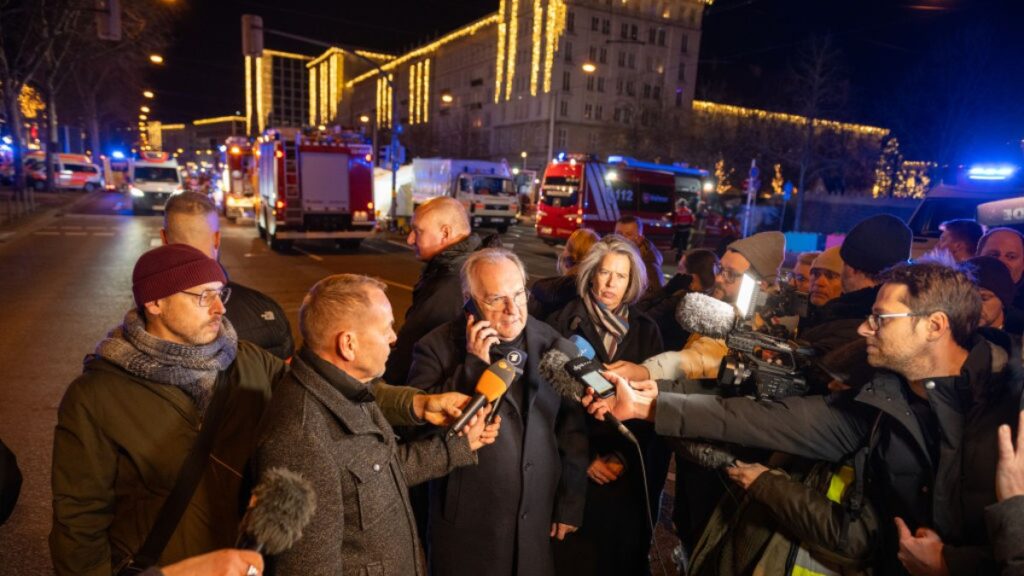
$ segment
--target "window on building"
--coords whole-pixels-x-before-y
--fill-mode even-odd
[[[568,92],[571,90],[571,71],[563,71],[563,83],[562,87],[563,91]]]
[[[635,96],[636,94],[634,81],[630,80],[632,81],[627,81],[626,86],[626,94],[629,96]]]
[[[623,90],[624,82],[622,79],[616,79],[616,93],[617,95],[621,95],[623,94]]]
[[[560,116],[565,117],[569,116],[568,115],[568,102],[564,100],[560,102]]]
[[[621,109],[618,107],[616,107],[613,114],[613,120],[616,122],[620,122],[621,118]]]
[[[635,25],[631,25],[630,30],[630,39],[634,40],[638,40],[638,36],[639,32],[638,30],[638,26],[634,24]]]
[[[636,68],[636,55],[632,53],[630,53],[628,57],[628,66],[631,70]]]
[[[678,73],[677,78],[679,82],[685,82],[686,78],[685,70],[686,72],[686,67],[684,62],[680,62],[678,69]]]
[[[602,47],[599,51],[599,63],[603,64],[607,63],[607,48]]]
[[[655,44],[656,40],[656,30],[653,28],[649,28],[648,41],[649,44]]]
[[[682,33],[681,38],[681,44],[680,53],[684,54],[688,54],[688,35]]]
[[[651,56],[647,56],[645,59],[645,71],[648,72],[653,72],[654,70],[653,58]]]
[[[629,125],[632,121],[632,113],[633,113],[632,109],[628,107],[624,107],[622,114],[622,123]]]
[[[657,44],[660,46],[665,46],[666,38],[666,31],[663,29],[659,29],[658,32]]]
[[[587,103],[584,107],[584,119],[590,120],[593,116],[593,104]]]
[[[660,100],[661,94],[661,86],[659,85],[655,85],[652,89],[652,98],[655,100]]]
[[[473,87],[478,87],[483,86],[484,80],[483,82],[483,78],[475,78],[470,81],[470,86]]]
[[[605,90],[605,78],[600,76],[597,80],[597,91],[603,93]]]
[[[597,60],[597,50],[596,46],[591,45],[589,48],[589,62],[593,62]]]
[[[566,28],[570,33],[574,33],[575,14],[572,10],[568,10],[566,17]]]
[[[572,51],[573,43],[567,41],[565,44],[565,50],[564,61],[570,63],[573,61]]]
[[[595,31],[599,30],[600,22],[600,18],[598,17],[592,17],[591,26],[591,31]]]
[[[600,136],[599,132],[595,131],[588,132],[588,149],[592,152],[598,148],[600,141]]]
[[[558,128],[558,149],[565,150],[569,148],[568,130],[567,128]]]
[[[596,120],[602,120],[603,112],[603,106],[599,104],[600,105],[596,105],[595,109],[594,116]]]
[[[587,91],[594,91],[595,85],[595,78],[592,76],[588,75],[587,77],[586,88]]]
[[[675,102],[675,107],[682,107],[683,99],[683,89],[680,87],[676,89]]]
[[[611,34],[610,33],[610,20],[608,19],[603,19],[602,21],[601,30],[602,34],[607,35]]]
[[[619,50],[618,55],[618,66],[621,67],[625,67],[626,63],[626,56],[625,52]]]
[[[628,39],[629,31],[629,26],[626,22],[621,24],[620,33],[620,37],[623,39]]]
[[[644,83],[642,93],[642,98],[647,99],[649,99],[651,95],[651,88],[650,84]]]

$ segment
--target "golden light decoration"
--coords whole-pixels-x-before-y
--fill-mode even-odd
[[[200,126],[218,123],[229,122],[242,122],[246,120],[242,116],[231,115],[229,116],[224,116],[201,119],[197,119],[191,123],[195,126]]]
[[[806,125],[807,121],[806,117],[798,115],[710,102],[694,100],[692,106],[693,111],[737,117],[783,122],[799,125]],[[813,124],[815,128],[827,128],[837,132],[846,132],[877,137],[886,137],[890,131],[886,128],[820,119],[815,119]]]
[[[152,99],[156,97],[153,91],[149,90],[145,90],[144,92],[143,90],[143,96],[148,99]]]
[[[40,112],[44,111],[46,107],[38,91],[26,84],[21,89],[18,99],[19,107],[22,117],[29,120],[37,118]]]
[[[430,86],[430,67],[431,59],[427,58],[424,63],[423,83],[424,87],[423,104],[424,108],[423,113],[423,122],[429,122]]]
[[[505,50],[507,27],[504,21],[506,8],[506,0],[500,0],[498,15],[497,48],[495,78],[494,102],[499,103],[503,83]]]
[[[310,125],[316,124],[317,119],[316,115],[317,107],[317,71],[315,67],[311,67],[308,72],[309,85],[308,90],[309,105],[308,106],[308,120]]]
[[[156,64],[162,64],[164,63],[164,59],[161,55],[155,54],[151,54],[149,57],[150,62]]]
[[[506,86],[505,99],[506,101],[510,100],[513,92],[516,61],[516,56],[518,45],[518,30],[519,0],[512,0],[509,22],[509,29],[508,50],[507,67],[505,77]]]
[[[251,135],[251,123],[253,112],[252,98],[253,94],[252,77],[251,71],[252,67],[252,57],[247,55],[245,58],[245,91],[246,123],[246,133]]]
[[[418,98],[419,94],[417,88],[417,64],[414,64],[409,67],[409,124],[412,125],[416,124],[418,120]]]
[[[148,106],[141,106],[140,109],[141,112],[146,113],[148,114],[151,110]]]
[[[257,129],[259,133],[263,133],[265,126],[265,122],[263,114],[263,57],[255,57],[256,91],[256,107]]]
[[[543,27],[543,7],[542,0],[534,0],[533,11],[532,37],[531,41],[532,45],[531,67],[530,74],[530,92],[531,96],[536,96],[540,71],[541,54],[543,49],[542,35]]]
[[[558,40],[562,33],[565,26],[566,10],[565,3],[560,0],[550,0],[547,11],[546,32],[546,41],[544,73],[544,92],[548,94],[551,90],[555,54],[558,44]]]

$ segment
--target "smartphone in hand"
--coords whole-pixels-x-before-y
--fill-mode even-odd
[[[484,319],[478,308],[474,299],[471,297],[465,300],[464,306],[464,310],[467,315],[473,315],[474,322],[478,322]]]

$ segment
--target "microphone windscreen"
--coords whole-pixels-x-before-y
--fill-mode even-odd
[[[565,370],[565,366],[571,358],[561,351],[553,348],[544,354],[539,364],[538,369],[543,378],[548,381],[554,390],[561,396],[574,399],[580,399],[585,393],[584,386]]]
[[[723,448],[709,443],[687,440],[677,440],[674,444],[677,454],[688,460],[708,469],[716,470],[731,466],[735,463],[736,459],[735,455]]]
[[[724,339],[733,328],[735,321],[735,310],[731,305],[704,294],[692,292],[686,295],[680,303],[676,311],[676,319],[682,328],[690,332],[717,339]]]
[[[515,371],[513,367],[503,360],[500,360],[484,371],[479,380],[478,379],[475,392],[487,398],[488,402],[492,402],[505,393],[509,385],[515,376]],[[503,363],[504,367],[498,366]]]
[[[596,351],[592,345],[586,339],[579,335],[574,335],[570,337],[570,341],[576,346],[579,352],[579,355],[591,360],[596,357]]]
[[[289,549],[302,535],[302,531],[310,521],[316,509],[316,497],[311,484],[300,475],[285,468],[271,468],[264,473],[260,482],[253,489],[252,502],[242,522],[241,530],[252,541],[260,545],[262,554],[276,555]]]

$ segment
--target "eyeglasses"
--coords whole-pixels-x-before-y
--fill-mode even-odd
[[[181,292],[198,298],[198,303],[200,307],[208,307],[212,305],[215,298],[219,298],[222,304],[226,304],[228,301],[232,290],[228,287],[225,287],[221,289],[209,289],[205,290],[200,293],[197,293],[186,291]]]
[[[735,282],[743,276],[745,272],[740,272],[720,265],[716,265],[715,270],[715,276],[721,276],[725,282],[730,284]]]
[[[524,289],[510,297],[508,296],[498,296],[480,301],[483,306],[488,309],[494,311],[500,311],[505,309],[510,306],[522,306],[526,304],[530,294]]]
[[[932,313],[930,312],[924,313],[904,312],[906,313],[894,313],[872,314],[868,315],[866,319],[868,326],[871,331],[876,332],[884,325],[884,320],[892,318],[905,318],[926,316]]]

